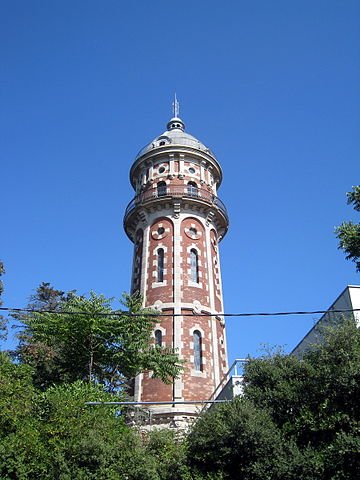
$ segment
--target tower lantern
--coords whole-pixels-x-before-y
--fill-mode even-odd
[[[170,385],[152,377],[150,371],[137,376],[135,384],[135,401],[167,402],[171,401],[180,402],[204,400],[209,398],[227,371],[227,358],[224,320],[222,316],[223,302],[218,244],[226,233],[229,222],[226,209],[217,192],[222,180],[221,168],[213,153],[200,141],[185,131],[185,125],[179,116],[179,105],[175,95],[173,107],[173,116],[167,124],[167,130],[143,148],[136,157],[130,171],[130,180],[136,194],[126,209],[124,217],[124,229],[134,245],[134,251],[131,292],[139,291],[143,297],[144,306],[155,308],[164,315],[153,331],[153,344],[174,348],[185,362],[183,374]],[[184,403],[172,405],[155,405],[151,407],[154,421],[163,425],[171,421],[189,421],[198,411],[199,406]]]

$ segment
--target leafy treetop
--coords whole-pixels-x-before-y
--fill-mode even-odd
[[[130,388],[135,375],[145,370],[152,370],[154,376],[168,382],[178,375],[181,369],[181,363],[176,353],[172,349],[156,346],[150,346],[153,328],[158,321],[155,317],[143,315],[152,312],[142,308],[141,296],[124,295],[123,302],[128,312],[135,316],[113,312],[111,305],[112,299],[91,292],[89,298],[77,295],[73,292],[66,294],[42,283],[31,303],[49,311],[49,303],[54,313],[44,312],[33,312],[20,316],[23,328],[19,335],[20,343],[16,353],[21,362],[31,365],[35,371],[35,385],[44,389],[53,384],[83,380],[106,385],[109,390],[115,390],[119,388]]]
[[[3,315],[0,314],[0,339],[5,339],[6,337],[7,330],[6,327],[6,321]],[[5,270],[3,262],[0,259],[0,278],[5,272]],[[0,279],[0,306],[1,306],[3,302],[2,301],[1,296],[3,292],[3,283]]]
[[[360,272],[360,224],[349,221],[348,222],[344,222],[339,226],[335,230],[336,235],[339,240],[339,244],[338,248],[343,250],[346,254],[346,259],[355,262],[357,271]],[[352,191],[347,193],[347,203],[353,205],[353,207],[356,211],[360,211],[360,186],[354,186]]]

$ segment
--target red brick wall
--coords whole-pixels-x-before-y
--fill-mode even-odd
[[[173,239],[174,233],[173,224],[171,220],[165,217],[161,217],[154,221],[150,229],[148,249],[147,255],[148,263],[147,267],[148,271],[146,287],[146,305],[153,305],[158,300],[165,302],[173,302]],[[157,252],[159,248],[164,249],[164,280],[161,284],[157,282]],[[157,233],[164,229],[164,234]]]
[[[223,308],[222,301],[221,282],[220,277],[219,261],[218,250],[218,243],[217,236],[215,230],[210,230],[211,252],[211,261],[213,273],[213,280],[214,300],[215,308],[216,312],[222,312]]]
[[[205,229],[201,222],[195,218],[190,217],[183,220],[181,224],[181,237],[182,259],[182,271],[181,275],[182,281],[182,302],[191,303],[195,300],[198,300],[203,306],[209,306],[209,300],[208,277],[206,255],[206,246]],[[190,250],[193,249],[198,253],[199,270],[199,281],[196,286],[191,280],[190,271]]]
[[[167,401],[172,400],[173,392],[173,384],[166,384],[159,379],[152,377],[152,372],[145,372],[143,376],[142,385],[142,394],[141,401]],[[163,333],[162,341],[165,347],[171,347],[173,340],[173,316],[165,316],[159,318],[160,321],[154,329],[155,331],[160,326]],[[163,311],[162,313],[167,313],[172,314],[173,310],[168,309]]]
[[[212,355],[211,350],[212,346],[211,327],[211,321],[210,317],[200,316],[192,317],[184,317],[183,328],[183,356],[186,361],[185,367],[185,371],[183,375],[184,389],[183,395],[186,400],[204,400],[209,398],[215,389],[213,364],[212,363]],[[193,358],[194,356],[193,333],[194,329],[200,331],[202,335],[202,371],[195,371]],[[183,310],[183,313],[190,313],[189,311]]]

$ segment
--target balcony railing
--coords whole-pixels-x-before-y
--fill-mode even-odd
[[[160,186],[156,189],[150,189],[136,196],[128,205],[125,211],[124,219],[138,206],[145,204],[157,199],[168,198],[190,198],[205,202],[219,209],[228,221],[228,216],[226,208],[223,202],[211,192],[205,189],[201,189],[190,185],[184,186],[171,186]]]

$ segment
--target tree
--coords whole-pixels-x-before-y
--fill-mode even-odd
[[[179,438],[174,430],[165,429],[157,430],[152,430],[144,442],[145,450],[145,455],[154,460],[155,467],[160,480],[196,480],[190,473],[186,463],[186,446],[184,441],[180,438]]]
[[[17,356],[23,362],[31,365],[35,371],[35,385],[43,389],[53,384],[66,383],[82,380],[106,385],[109,390],[128,387],[135,376],[143,370],[152,370],[155,377],[161,378],[165,382],[170,382],[179,372],[181,368],[178,356],[170,349],[159,347],[150,347],[151,333],[157,320],[152,316],[142,315],[154,312],[141,309],[141,297],[124,295],[124,301],[129,313],[118,314],[112,310],[111,300],[91,292],[89,298],[72,293],[65,295],[59,291],[51,289],[50,301],[56,300],[52,312],[33,312],[21,318],[24,328],[20,335],[20,344],[17,350]],[[48,305],[48,297],[45,304]]]
[[[308,379],[314,374],[313,369],[307,362],[303,362],[294,356],[281,354],[277,351],[258,358],[252,359],[245,365],[244,376],[244,382],[245,396],[259,408],[268,411],[277,425],[285,430],[291,428],[303,405],[303,395],[306,390]]]
[[[0,340],[6,338],[7,329],[6,328],[6,321],[3,315],[0,314]],[[4,263],[0,260],[0,278],[5,272]],[[3,303],[1,299],[1,298],[3,291],[3,283],[0,279],[0,308]]]
[[[188,440],[188,455],[190,464],[195,471],[204,475],[212,474],[214,478],[229,479],[240,479],[245,480],[269,478],[273,479],[280,478],[278,470],[278,462],[281,457],[282,444],[280,435],[268,412],[255,408],[253,404],[245,399],[237,397],[232,403],[217,406],[201,416],[190,433]]]
[[[64,384],[51,387],[44,392],[35,389],[32,383],[32,369],[27,365],[15,364],[4,354],[0,354],[0,479],[34,480],[38,479],[51,480],[55,478],[61,480],[124,480],[159,480],[155,458],[147,454],[136,432],[127,427],[121,414],[116,407],[89,406],[85,403],[91,401],[114,401],[114,395],[104,391],[103,387],[79,381],[71,384]]]
[[[360,413],[357,405],[360,394],[360,332],[353,321],[344,320],[340,325],[324,330],[321,343],[313,346],[302,359],[277,353],[251,360],[246,364],[244,374],[244,396],[224,405],[214,407],[198,421],[189,436],[189,463],[194,470],[202,473],[222,475],[223,479],[259,480],[265,478],[294,480],[300,478],[304,480],[342,480],[360,477]]]
[[[42,282],[37,289],[35,294],[30,296],[30,302],[28,308],[36,310],[46,310],[57,311],[61,310],[62,305],[75,291],[68,292],[66,295],[64,291],[58,290],[51,286],[51,284],[47,282]]]
[[[257,407],[269,411],[273,419],[281,431],[286,441],[294,441],[301,454],[310,449],[312,456],[308,458],[316,459],[318,475],[313,478],[358,478],[360,474],[359,438],[360,416],[358,409],[358,400],[360,396],[360,333],[353,320],[343,319],[343,322],[335,327],[325,327],[321,333],[321,342],[311,347],[301,360],[291,356],[275,356],[265,359],[258,359],[248,363],[245,370],[245,384],[244,393]],[[302,464],[305,469],[307,463],[307,456],[303,456]]]
[[[26,365],[17,365],[12,363],[8,355],[0,351],[0,478],[27,479],[34,468],[39,474],[39,479],[46,469],[42,460],[45,453],[40,438],[38,423],[34,416],[34,407],[38,395],[32,384],[32,369]]]
[[[339,240],[339,244],[338,248],[343,250],[346,254],[346,259],[355,262],[357,271],[360,272],[360,224],[349,221],[348,222],[344,222],[339,226],[335,230],[336,235]],[[360,211],[360,186],[354,186],[352,191],[347,193],[347,204],[353,204],[355,211]]]
[[[41,422],[41,438],[49,457],[45,459],[48,465],[47,478],[64,480],[83,479],[109,480],[134,479],[157,480],[155,464],[151,458],[143,455],[144,451],[137,433],[125,425],[124,418],[116,407],[85,405],[90,401],[113,401],[115,396],[106,392],[101,386],[78,381],[71,384],[64,384],[51,387],[41,395],[37,405],[37,414]]]

